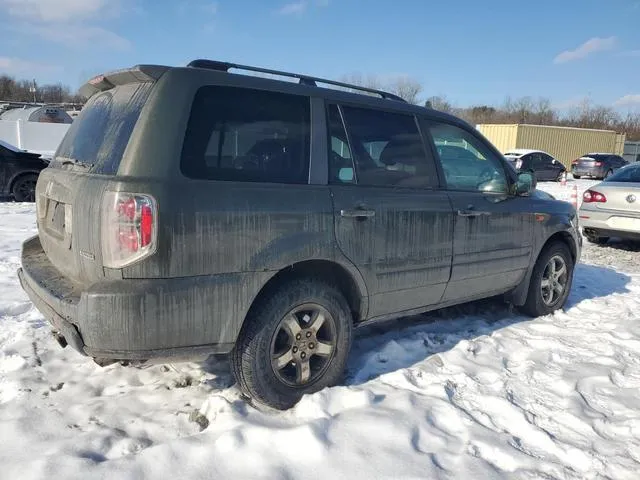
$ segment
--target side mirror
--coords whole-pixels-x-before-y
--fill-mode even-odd
[[[520,172],[517,176],[517,181],[515,187],[515,194],[519,196],[528,196],[536,187],[536,179],[535,175],[531,172],[525,171],[527,172]]]
[[[346,183],[353,182],[354,178],[354,173],[353,168],[340,168],[340,169],[338,173],[339,180]]]

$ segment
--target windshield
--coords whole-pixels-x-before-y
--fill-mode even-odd
[[[623,182],[640,183],[640,165],[632,165],[621,169],[603,181],[607,182]]]
[[[60,166],[63,162],[84,164],[92,167],[90,172],[106,174],[115,174],[118,168],[131,134],[152,87],[154,83],[130,83],[94,95],[87,103],[78,117],[73,123],[56,152],[52,166]]]

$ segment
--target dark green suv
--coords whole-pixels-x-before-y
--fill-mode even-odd
[[[183,68],[143,65],[93,78],[84,89],[90,99],[66,135],[49,167],[40,174],[36,189],[38,235],[24,242],[19,277],[24,289],[50,323],[61,346],[68,344],[99,363],[183,359],[212,354],[229,354],[233,371],[242,390],[258,402],[287,409],[305,395],[341,381],[355,326],[501,294],[529,315],[544,315],[564,306],[581,246],[575,210],[571,205],[532,194],[531,174],[516,174],[500,154],[478,131],[455,117],[407,103],[391,94],[301,75],[199,59]],[[230,72],[259,72],[261,76]]]

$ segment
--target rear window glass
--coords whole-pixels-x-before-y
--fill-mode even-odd
[[[187,177],[199,179],[297,184],[308,184],[310,147],[310,101],[309,97],[234,87],[208,86],[200,89],[195,96],[184,142],[181,161],[181,170]]]
[[[61,161],[66,160],[92,165],[91,172],[105,174],[115,174],[118,168],[136,122],[153,86],[152,82],[122,85],[94,95],[87,103],[69,129],[57,151],[52,166],[59,165]]]
[[[619,170],[615,173],[604,180],[606,182],[621,182],[640,183],[640,165],[634,165],[632,166],[628,166]]]

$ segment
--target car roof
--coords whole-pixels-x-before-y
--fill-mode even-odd
[[[523,156],[527,154],[534,153],[547,153],[541,150],[529,149],[509,149],[507,153],[505,155],[519,156]]]
[[[334,101],[343,101],[376,108],[389,109],[423,116],[476,130],[470,123],[459,117],[420,105],[412,104],[391,93],[374,89],[296,73],[292,73],[211,60],[195,60],[186,66],[149,65],[143,64],[102,74],[91,79],[80,90],[83,95],[90,97],[97,92],[134,81],[156,81],[168,71],[188,71],[195,75],[201,75],[203,79],[207,76],[212,79],[226,77],[231,85],[235,83],[232,79],[242,77],[250,80],[257,87],[261,84],[266,85],[278,85],[278,90],[320,97]],[[258,76],[254,73],[266,73]],[[297,78],[297,82],[290,81]]]
[[[590,156],[617,156],[616,154],[610,153],[594,152],[593,152],[583,155],[583,157]]]

